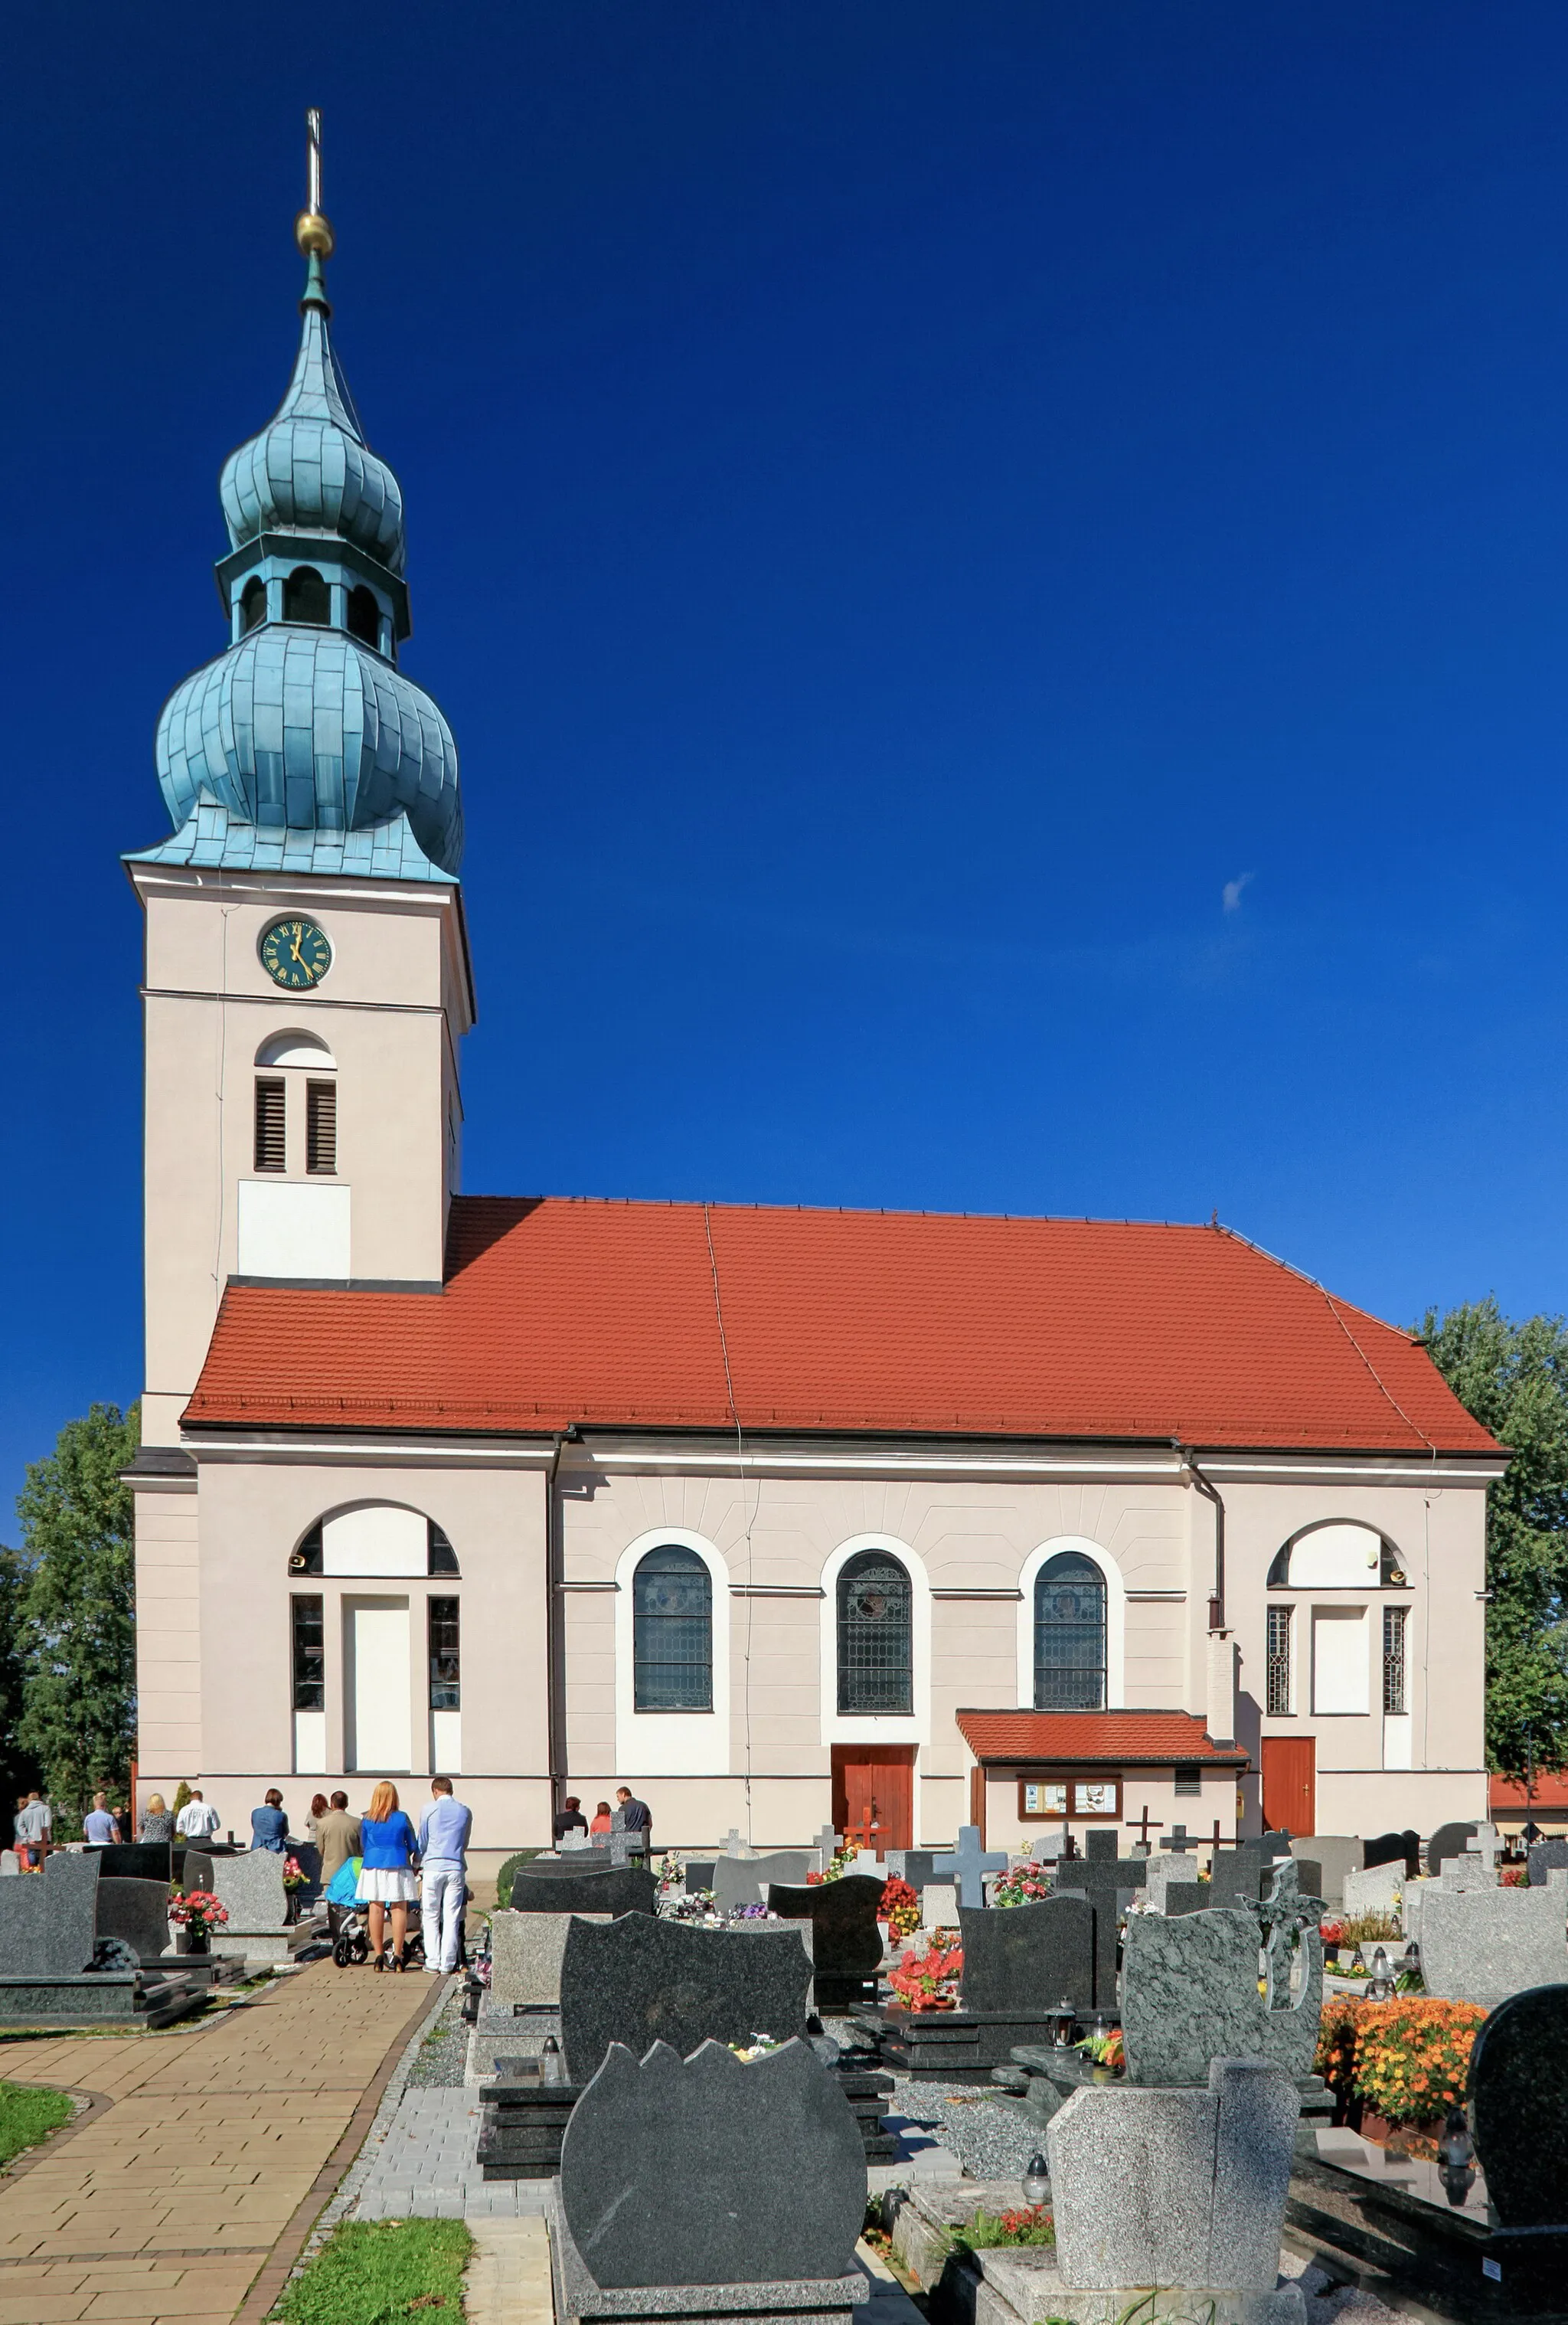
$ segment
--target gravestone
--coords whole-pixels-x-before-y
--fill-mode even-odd
[[[1257,1910],[1213,1909],[1176,1918],[1132,1916],[1126,1930],[1121,1987],[1121,2020],[1129,2081],[1140,2085],[1179,2086],[1206,2082],[1210,2063],[1216,2058],[1264,2058],[1298,2080],[1312,2074],[1322,2002],[1323,1944],[1315,1928],[1304,1929],[1300,1943],[1306,1959],[1301,1989],[1294,2004],[1280,1987],[1259,1995],[1259,1930]]]
[[[625,2043],[639,2059],[654,2042],[668,2042],[684,2058],[706,2040],[745,2045],[760,2031],[780,2041],[806,2034],[813,1968],[797,1929],[763,1925],[749,1938],[633,1913],[604,1925],[570,1920],[560,1965],[561,2042],[570,2082],[586,2084],[613,2042]]]
[[[1568,1838],[1555,1837],[1531,1844],[1528,1854],[1528,1878],[1531,1886],[1545,1886],[1547,1873],[1552,1869],[1568,1867]]]
[[[168,1914],[170,1890],[167,1881],[100,1878],[97,1904],[97,1926],[99,1938],[117,1938],[128,1944],[141,1964],[157,1964],[173,1947]]]
[[[178,1974],[147,1975],[138,1966],[137,1956],[124,1941],[97,1931],[99,1868],[94,1855],[62,1849],[51,1852],[41,1873],[0,1885],[0,2020],[11,2025],[165,2025],[201,2005],[207,1983]]]
[[[498,1909],[491,1919],[491,2004],[502,2007],[533,2009],[559,2006],[562,1959],[572,1915],[555,1913],[523,1913]],[[608,1915],[587,1917],[596,1922],[607,1922]]]
[[[1555,2271],[1560,2286],[1568,2256],[1568,1987],[1558,1985],[1515,1995],[1493,2010],[1477,2033],[1470,2062],[1468,2095],[1476,2153],[1485,2176],[1488,2198],[1502,2228],[1491,2237],[1491,2251],[1510,2242],[1536,2249]],[[1513,2273],[1504,2259],[1504,2282]]]
[[[716,1873],[717,1859],[691,1857],[686,1860],[683,1868],[683,1882],[687,1894],[713,1889]]]
[[[0,1851],[0,1878],[20,1875],[21,1869],[20,1859],[15,1850],[7,1848]]]
[[[1450,1822],[1440,1826],[1432,1836],[1426,1849],[1426,1872],[1434,1876],[1440,1873],[1447,1859],[1469,1849],[1479,1829],[1475,1822],[1466,1823]]]
[[[1055,2262],[1063,2289],[1126,2291],[1158,2286],[1211,2294],[1274,2295],[1299,2101],[1288,2075],[1258,2060],[1222,2058],[1212,2061],[1201,2087],[1156,2090],[1122,2088],[1081,2089],[1056,2114],[1045,2133],[1056,2237]],[[1026,2313],[1041,2314],[1059,2305],[1047,2300]]]
[[[1118,1833],[1104,1828],[1093,1828],[1086,1833],[1084,1857],[1059,1869],[1056,1884],[1057,1893],[1083,1892],[1095,1910],[1095,1949],[1094,1987],[1097,2006],[1109,2011],[1115,2008],[1120,1917],[1145,1888],[1150,1859],[1147,1856],[1121,1857]]]
[[[766,1900],[770,1911],[784,1919],[810,1921],[812,1926],[817,2008],[829,2010],[862,1998],[866,1983],[875,1978],[882,1961],[882,1941],[877,1915],[883,1883],[862,1876],[847,1875],[810,1887],[770,1884]]]
[[[1184,1824],[1178,1823],[1145,1861],[1144,1899],[1151,1910],[1167,1915],[1193,1913],[1213,1902],[1210,1885],[1198,1881],[1197,1839],[1187,1833]]]
[[[1397,1857],[1360,1871],[1351,1870],[1346,1873],[1342,1904],[1346,1918],[1370,1913],[1398,1913],[1407,1878],[1404,1857]]]
[[[1364,1869],[1371,1869],[1391,1863],[1401,1863],[1407,1876],[1414,1877],[1421,1869],[1419,1836],[1411,1829],[1400,1832],[1389,1831],[1365,1841],[1363,1845]]]
[[[790,2309],[821,2319],[845,2317],[865,2282],[853,2264],[868,2187],[861,2141],[843,2092],[804,2042],[795,2042],[747,2064],[722,2045],[707,2042],[687,2061],[661,2042],[639,2061],[627,2048],[613,2046],[574,2110],[564,2138],[550,2234],[558,2318],[681,2314],[756,2317]],[[680,2293],[699,2287],[728,2289],[682,2301]]]
[[[931,1868],[936,1876],[952,1875],[957,1888],[960,1905],[973,1910],[984,1907],[983,1876],[1006,1870],[1010,1860],[1006,1852],[984,1852],[979,1828],[972,1824],[959,1828],[955,1851],[936,1857]]]
[[[538,1859],[517,1869],[513,1878],[511,1904],[519,1912],[569,1913],[616,1916],[631,1912],[655,1913],[658,1885],[652,1874],[642,1866],[604,1865],[587,1868],[562,1862],[553,1868]]]
[[[1268,1832],[1213,1851],[1208,1904],[1216,1909],[1235,1907],[1259,1902],[1266,1893],[1275,1863],[1292,1855],[1292,1846],[1288,1835]],[[1314,1862],[1303,1862],[1303,1885],[1316,1889],[1318,1869]]]
[[[733,1826],[725,1839],[724,1855],[731,1858],[746,1858],[753,1854],[749,1843],[743,1840],[737,1829]]]
[[[213,1931],[210,1941],[211,1952],[228,1959],[286,1960],[303,1941],[306,1933],[290,1924],[287,1894],[283,1882],[283,1857],[271,1850],[256,1849],[213,1858],[213,1893],[227,1910],[228,1921]]]
[[[163,1882],[166,1892],[172,1879],[173,1843],[139,1843],[112,1844],[88,1851],[97,1860],[101,1880],[124,1879]]]
[[[1451,1861],[1443,1878],[1420,1886],[1417,1923],[1422,1976],[1428,1996],[1473,2004],[1490,2011],[1528,1988],[1568,1982],[1568,1941],[1563,1933],[1568,1916],[1568,1869],[1553,1869],[1541,1888],[1466,1888],[1450,1885]]]
[[[1342,1904],[1347,1876],[1364,1868],[1364,1843],[1355,1836],[1315,1835],[1308,1839],[1291,1841],[1290,1855],[1303,1865],[1302,1886],[1313,1890],[1321,1894],[1329,1907]],[[1308,1877],[1314,1866],[1316,1870],[1316,1880]]]
[[[818,1860],[812,1869],[826,1872],[838,1848],[838,1836],[835,1828],[830,1824],[826,1824],[814,1838],[812,1848]]]
[[[936,1877],[934,1868],[937,1856],[944,1853],[936,1850],[905,1848],[886,1851],[886,1864],[889,1876],[902,1879],[919,1894]]]
[[[594,1839],[590,1833],[579,1828],[571,1828],[560,1834],[555,1843],[556,1848],[564,1854],[568,1853],[574,1854],[595,1848]]]
[[[964,2012],[995,2014],[1020,2021],[1036,2020],[1060,2000],[1070,1999],[1084,2015],[1095,2008],[1095,1908],[1086,1897],[1059,1894],[1029,1904],[1001,1910],[960,1908],[964,1963],[960,2005]]]
[[[97,1938],[97,1895],[100,1874],[95,1856],[51,1849],[41,1875],[23,1876],[0,1894],[0,1978],[64,1978],[82,1975],[91,1968]]]
[[[959,1910],[956,1887],[949,1883],[927,1883],[920,1892],[921,1912],[921,1925],[924,1930],[955,1929],[959,1927]]]
[[[716,1861],[711,1885],[715,1910],[724,1914],[765,1902],[766,1888],[771,1882],[792,1886],[804,1885],[810,1866],[808,1851],[775,1852],[745,1859],[722,1858]]]

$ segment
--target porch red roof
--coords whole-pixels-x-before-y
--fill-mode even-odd
[[[1197,1716],[1181,1711],[1126,1709],[1095,1712],[962,1709],[956,1713],[957,1724],[976,1759],[982,1764],[1042,1764],[1075,1765],[1106,1763],[1125,1766],[1197,1763],[1246,1768],[1250,1756],[1233,1746],[1217,1746]]]

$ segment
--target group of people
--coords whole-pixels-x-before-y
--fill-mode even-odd
[[[584,1815],[578,1796],[567,1796],[553,1820],[553,1838],[558,1846],[567,1835],[580,1831],[590,1838],[607,1836],[613,1829],[613,1811],[609,1801],[601,1800],[591,1820]],[[616,1802],[623,1813],[623,1828],[626,1832],[643,1834],[645,1850],[651,1855],[651,1812],[647,1804],[635,1798],[629,1787],[622,1786],[616,1791]]]
[[[201,1791],[197,1788],[177,1815],[170,1811],[162,1795],[155,1792],[147,1795],[139,1821],[134,1823],[130,1809],[111,1807],[106,1791],[96,1791],[81,1825],[82,1839],[90,1847],[117,1846],[134,1835],[137,1841],[209,1840],[220,1828],[217,1811],[205,1803]],[[55,1842],[53,1809],[45,1793],[36,1788],[17,1798],[14,1824],[14,1848],[23,1869],[38,1869]],[[267,1802],[281,1804],[281,1793],[270,1792]]]

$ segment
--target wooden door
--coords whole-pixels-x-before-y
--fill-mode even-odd
[[[1263,1737],[1261,1745],[1262,1808],[1265,1829],[1289,1831],[1293,1838],[1313,1835],[1315,1829],[1315,1742],[1313,1737]]]
[[[916,1746],[835,1745],[832,1747],[833,1823],[841,1834],[863,1824],[875,1828],[873,1844],[878,1849],[913,1847],[913,1778]]]

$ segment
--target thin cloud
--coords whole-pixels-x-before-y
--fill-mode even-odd
[[[1254,872],[1249,870],[1237,878],[1224,883],[1222,890],[1222,910],[1227,914],[1232,914],[1240,910],[1243,892],[1255,877]]]

